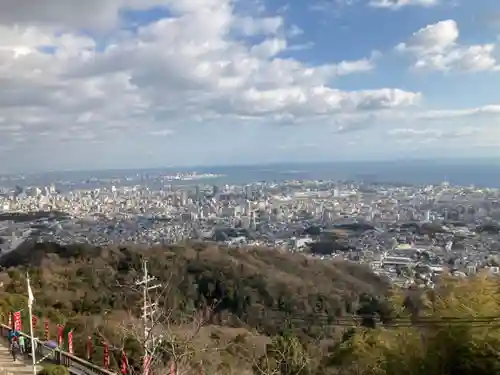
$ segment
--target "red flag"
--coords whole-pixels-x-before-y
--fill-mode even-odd
[[[22,329],[21,312],[19,311],[13,313],[13,323],[14,327],[13,327],[15,331],[21,331]]]
[[[49,322],[50,321],[46,320],[44,322],[44,335],[45,341],[48,341],[49,339]]]
[[[58,324],[57,327],[57,343],[60,349],[62,347],[63,335],[63,326]]]
[[[126,355],[124,349],[122,349],[121,354],[121,360],[120,367],[121,373],[122,375],[126,375],[127,373],[127,360]]]
[[[72,331],[69,331],[68,334],[68,352],[71,354],[73,354],[73,335]]]
[[[87,360],[91,361],[92,349],[92,337],[90,336],[87,337],[86,350],[86,356]]]
[[[170,375],[176,375],[176,366],[174,362],[171,362],[170,367]]]
[[[36,316],[32,316],[32,326],[34,331],[36,331],[37,323],[37,318]]]
[[[110,368],[109,367],[109,348],[107,343],[105,341],[103,344],[103,367],[106,369]]]

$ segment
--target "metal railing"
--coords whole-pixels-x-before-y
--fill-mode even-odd
[[[37,360],[50,363],[63,365],[63,366],[67,367],[71,374],[78,375],[116,375],[116,373],[95,365],[63,350],[57,347],[53,348],[49,346],[44,342],[38,339],[35,339],[35,344],[36,346],[35,351]],[[6,325],[0,323],[0,329],[1,337],[6,341],[8,341],[8,334],[11,328]],[[20,335],[24,336],[27,349],[26,350],[27,353],[31,353],[31,336],[23,332],[20,332]]]

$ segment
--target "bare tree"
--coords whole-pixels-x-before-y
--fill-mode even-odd
[[[240,336],[235,339],[231,348],[231,354],[240,359],[244,364],[242,368],[248,368],[253,375],[308,375],[314,373],[314,370],[318,368],[318,363],[314,359],[308,347],[302,343],[296,336],[290,335],[279,335],[272,338],[265,336],[249,334],[245,336]],[[316,347],[320,345],[320,339],[312,341],[311,345]],[[257,336],[260,342],[260,346],[255,344]]]
[[[203,360],[207,353],[221,350],[207,342],[203,343],[197,339],[202,329],[210,320],[216,305],[205,305],[200,308],[193,308],[192,311],[182,312],[176,309],[175,293],[173,293],[175,287],[172,282],[172,276],[153,291],[144,294],[143,286],[131,285],[119,285],[120,288],[125,288],[138,294],[140,302],[128,311],[108,315],[102,328],[97,331],[103,341],[109,343],[110,350],[121,352],[127,342],[134,341],[141,350],[141,356],[149,356],[149,375],[172,373],[176,375],[200,374],[202,370]],[[127,366],[130,374],[137,372],[144,372],[144,362],[138,363],[135,357],[134,366],[128,361]],[[139,305],[148,306],[147,328],[145,326],[145,319],[140,315],[145,313]],[[148,353],[143,349],[148,347]],[[144,297],[148,300],[144,303]]]

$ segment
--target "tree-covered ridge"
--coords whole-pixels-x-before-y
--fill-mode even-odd
[[[219,324],[241,322],[268,333],[279,328],[279,323],[291,317],[296,320],[321,317],[333,319],[352,314],[357,309],[360,296],[364,294],[381,295],[387,290],[387,283],[372,273],[364,266],[345,262],[326,262],[266,249],[247,249],[243,250],[227,249],[201,244],[144,249],[122,248],[89,248],[76,245],[63,247],[55,244],[37,244],[33,247],[3,257],[1,263],[7,270],[0,275],[6,292],[23,294],[25,288],[23,270],[25,266],[29,268],[37,298],[37,306],[67,316],[97,314],[111,310],[128,310],[136,304],[141,296],[130,288],[140,276],[142,258],[149,261],[151,274],[170,286],[172,308],[183,310],[197,309],[204,305],[216,305],[213,321]]]
[[[451,279],[443,280],[437,288],[421,294],[418,301],[418,308],[410,310],[403,307],[408,304],[400,293],[394,294],[392,300],[394,320],[391,326],[381,326],[375,329],[357,329],[349,339],[337,345],[328,357],[326,365],[330,364],[346,374],[360,373],[370,375],[411,375],[415,374],[442,375],[489,375],[498,374],[500,370],[500,283],[498,278],[482,274],[475,277],[461,280]]]
[[[266,249],[233,250],[198,244],[146,249],[61,247],[47,243],[5,259],[0,279],[3,284],[0,300],[1,311],[26,307],[24,271],[28,267],[34,283],[37,315],[66,325],[66,332],[73,328],[76,354],[83,355],[86,335],[93,335],[95,348],[93,362],[102,364],[101,340],[111,344],[111,365],[117,369],[121,347],[125,348],[132,369],[138,371],[141,365],[141,324],[138,318],[140,296],[131,286],[140,276],[141,259],[148,258],[152,274],[169,286],[158,296],[163,314],[154,331],[163,338],[155,355],[155,372],[161,374],[174,362],[180,374],[207,374],[292,375],[351,374],[376,375],[490,375],[500,374],[500,280],[490,274],[467,278],[443,278],[434,289],[407,291],[393,289],[362,266],[341,262],[328,263]]]
[[[151,274],[163,283],[162,308],[169,312],[170,323],[182,327],[187,317],[211,307],[200,336],[206,335],[205,341],[223,340],[246,333],[265,338],[289,330],[306,339],[334,333],[334,327],[324,328],[340,318],[353,316],[364,296],[382,296],[388,289],[388,284],[363,266],[344,262],[327,262],[267,249],[226,249],[207,244],[194,243],[168,247],[138,248],[94,248],[80,245],[62,246],[54,244],[34,244],[4,256],[1,261],[0,281],[4,284],[0,296],[4,313],[12,308],[21,309],[26,307],[25,271],[29,270],[36,299],[35,315],[66,325],[66,331],[74,328],[75,351],[84,354],[83,338],[96,332],[114,331],[113,322],[122,322],[139,315],[141,294],[134,290],[134,284],[141,276],[142,260],[147,258]],[[140,355],[138,346],[129,341],[129,347]],[[207,333],[205,327],[211,327]]]

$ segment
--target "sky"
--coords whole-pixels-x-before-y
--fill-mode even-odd
[[[496,0],[96,0],[1,0],[0,11],[0,172],[177,166],[253,164],[275,162],[366,160],[395,160],[411,158],[500,158],[500,3]]]

